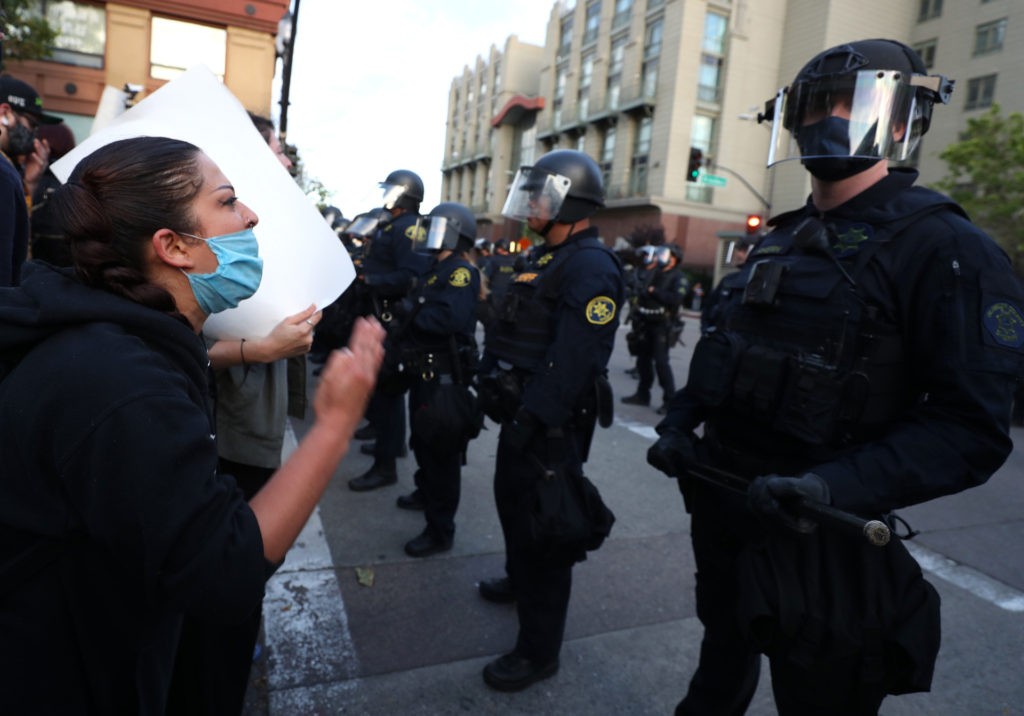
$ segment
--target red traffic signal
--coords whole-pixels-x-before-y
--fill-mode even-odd
[[[746,225],[746,230],[747,234],[754,234],[759,233],[763,225],[763,220],[760,215],[752,214],[747,216]]]

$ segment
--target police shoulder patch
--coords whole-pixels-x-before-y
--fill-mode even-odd
[[[525,272],[519,274],[514,277],[514,281],[520,283],[527,283],[531,282],[538,277],[539,274],[532,272]]]
[[[616,304],[612,299],[606,296],[597,296],[589,301],[585,309],[586,320],[590,323],[596,325],[606,325],[614,319],[616,312]]]
[[[425,240],[427,231],[419,222],[408,227],[404,232],[405,237],[414,242],[421,242]]]
[[[543,267],[553,259],[554,255],[553,253],[548,253],[543,255],[537,260],[536,265],[539,267]]]
[[[464,267],[458,267],[450,274],[449,279],[450,285],[460,288],[470,285],[471,279],[471,275],[468,269]]]
[[[983,311],[983,322],[986,329],[998,345],[1010,348],[1018,349],[1024,346],[1024,316],[1018,307],[1008,302],[1000,301],[988,305]]]

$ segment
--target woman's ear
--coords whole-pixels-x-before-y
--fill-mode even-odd
[[[194,267],[195,263],[192,253],[192,247],[184,237],[169,229],[164,228],[156,231],[153,235],[151,241],[156,257],[165,264],[181,269],[189,269]]]

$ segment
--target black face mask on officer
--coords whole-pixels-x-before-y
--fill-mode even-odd
[[[801,127],[796,133],[796,140],[802,154],[812,158],[802,158],[801,162],[814,177],[826,181],[837,181],[848,178],[866,170],[877,163],[880,159],[850,157],[849,137],[850,133],[850,120],[837,116],[828,116],[817,122]]]

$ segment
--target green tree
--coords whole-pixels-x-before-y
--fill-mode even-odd
[[[42,13],[40,0],[0,0],[0,41],[2,41],[2,56],[0,56],[0,70],[10,61],[18,61],[51,57],[52,48],[58,33]]]
[[[1003,116],[999,106],[994,104],[988,113],[970,119],[959,141],[948,146],[939,156],[948,164],[949,173],[938,185],[966,210],[976,224],[990,234],[1010,256],[1018,274],[1024,273],[1024,115],[1018,112]]]

